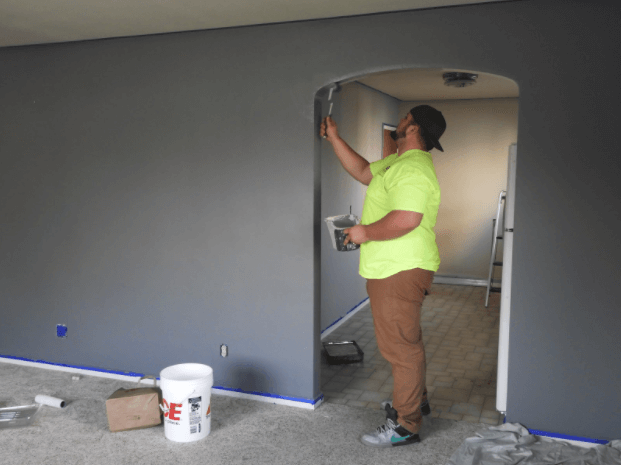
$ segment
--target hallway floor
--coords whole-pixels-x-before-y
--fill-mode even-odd
[[[502,424],[503,418],[496,410],[496,388],[500,293],[490,294],[489,307],[484,307],[486,287],[433,284],[429,295],[425,298],[421,319],[427,364],[427,385],[432,417],[493,425]],[[321,370],[321,386],[327,403],[343,404],[380,410],[380,402],[392,398],[393,379],[390,365],[379,352],[376,342],[371,309],[368,305],[321,341],[356,341],[365,355],[362,363],[329,366],[323,358]]]

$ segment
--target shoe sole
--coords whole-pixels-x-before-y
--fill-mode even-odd
[[[365,441],[363,436],[359,440],[364,444],[368,446],[379,448],[385,448],[401,446],[409,445],[417,443],[420,443],[420,436],[417,434],[413,436],[413,437],[397,443],[390,443],[378,444]]]

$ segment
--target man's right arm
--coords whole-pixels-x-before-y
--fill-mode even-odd
[[[322,124],[322,135],[325,134],[328,136],[328,140],[332,145],[334,151],[345,170],[354,178],[365,185],[369,185],[373,176],[370,169],[370,163],[365,159],[354,151],[344,140],[339,137],[335,124],[329,116]]]
[[[353,177],[360,182],[368,186],[371,181],[372,177],[370,169],[370,163],[365,159],[354,151],[343,139],[337,138],[332,141],[333,149],[345,170]]]

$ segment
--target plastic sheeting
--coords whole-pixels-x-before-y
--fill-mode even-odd
[[[485,431],[477,433],[477,437],[466,439],[451,457],[447,465],[556,465],[621,465],[621,440],[614,440],[605,445],[598,445],[594,447],[583,447],[530,434],[527,429],[517,423],[507,423],[500,426],[492,427]]]

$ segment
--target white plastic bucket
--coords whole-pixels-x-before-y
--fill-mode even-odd
[[[164,413],[164,432],[167,439],[178,442],[190,442],[202,439],[209,435],[211,426],[211,410],[210,405],[211,389],[213,385],[213,369],[206,365],[191,363],[169,366],[160,372],[160,384],[162,392],[162,403],[160,407]]]
[[[349,251],[359,249],[360,245],[351,242],[345,245],[343,243],[347,235],[343,234],[343,230],[353,227],[360,222],[359,218],[351,214],[349,215],[343,215],[328,217],[324,219],[327,225],[332,243],[334,249],[338,251]]]

